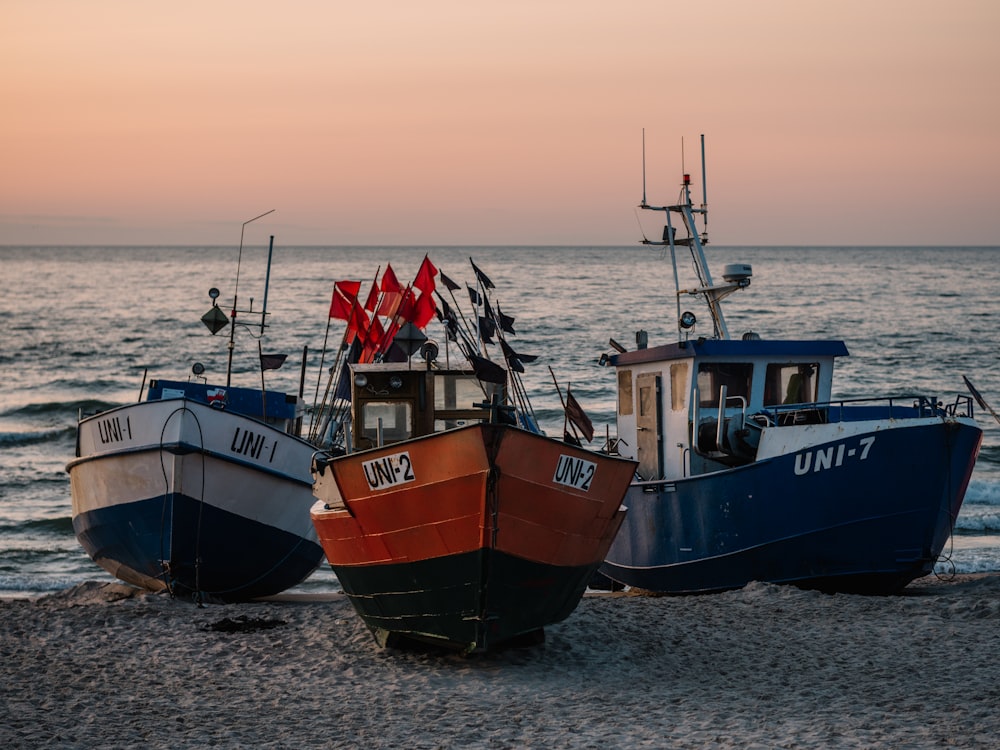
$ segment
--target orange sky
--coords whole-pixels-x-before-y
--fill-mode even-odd
[[[699,182],[698,135],[707,135],[711,241],[717,244],[1000,244],[1000,3],[995,0],[896,0],[564,1],[387,0],[371,3],[324,0],[140,3],[129,0],[4,0],[0,5],[0,244],[235,244],[242,221],[274,207],[268,229],[281,244],[475,244],[630,245],[640,238],[633,210],[641,195],[641,131],[647,129],[647,194],[652,203],[673,201],[679,181],[682,136],[688,168]]]

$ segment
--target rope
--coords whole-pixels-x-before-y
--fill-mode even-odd
[[[200,548],[201,514],[204,503],[205,475],[204,444],[203,432],[196,413],[184,405],[170,413],[164,422],[161,432],[159,444],[161,471],[163,477],[165,490],[161,513],[160,536],[160,556],[166,587],[169,595],[173,598],[175,594],[172,584],[172,579],[170,571],[170,563],[164,549],[164,537],[167,524],[166,520],[167,500],[170,489],[170,480],[167,474],[164,458],[164,436],[169,422],[176,415],[188,411],[194,419],[198,429],[199,437],[199,454],[201,458],[201,472],[202,476],[195,550],[195,581],[196,595],[200,585]]]
[[[938,573],[936,566],[933,572],[938,581],[953,581],[958,574],[952,558],[954,550],[954,534],[957,517],[951,513],[950,504],[954,489],[953,480],[953,467],[949,460],[947,475],[947,493],[942,502],[943,506],[942,510],[946,513],[949,521],[949,530],[948,549],[940,554],[935,562],[945,564],[950,570],[947,574]],[[950,457],[953,447],[951,439],[951,430],[947,430],[945,440],[946,454]]]
[[[170,563],[165,556],[164,539],[167,524],[166,519],[167,498],[170,487],[164,459],[164,437],[167,426],[172,418],[179,413],[188,412],[192,415],[198,428],[199,436],[199,455],[201,459],[201,491],[198,500],[198,517],[195,533],[195,576],[193,597],[199,607],[203,607],[205,596],[221,596],[249,588],[272,574],[287,562],[306,541],[303,537],[299,537],[289,550],[269,568],[254,578],[231,588],[206,591],[201,586],[201,568],[202,564],[201,543],[203,513],[205,505],[205,485],[206,469],[204,437],[202,427],[196,413],[186,405],[173,411],[164,422],[160,438],[160,460],[165,489],[161,517],[160,540],[161,563],[168,593],[172,597],[176,596],[170,571]]]

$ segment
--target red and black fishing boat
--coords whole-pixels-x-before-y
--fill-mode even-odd
[[[603,560],[625,515],[620,503],[634,473],[636,463],[586,449],[571,436],[564,440],[544,436],[537,428],[517,373],[522,359],[506,344],[504,366],[473,352],[472,336],[480,330],[464,330],[442,297],[444,323],[472,366],[466,369],[439,365],[437,347],[428,341],[421,347],[422,361],[349,364],[350,404],[335,432],[341,434],[340,449],[316,454],[313,465],[315,503],[311,515],[328,560],[351,602],[381,645],[403,645],[411,639],[471,652],[541,639],[543,627],[563,620],[575,609],[597,567]]]

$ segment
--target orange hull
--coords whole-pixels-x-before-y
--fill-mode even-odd
[[[371,629],[456,640],[450,631],[440,634],[423,626],[392,626],[390,617],[412,617],[415,607],[424,623],[438,618],[492,622],[492,642],[534,630],[567,616],[575,607],[593,571],[602,562],[625,515],[620,503],[634,474],[635,463],[595,453],[510,426],[479,424],[335,458],[315,469],[313,521],[329,562]],[[486,648],[485,635],[458,638],[464,647]],[[447,603],[467,599],[469,606],[446,614]],[[524,591],[530,588],[538,603],[526,602]],[[502,627],[505,619],[517,622],[508,631]],[[401,591],[409,598],[400,604]]]
[[[621,520],[620,502],[634,473],[634,465],[515,428],[477,425],[334,459],[317,479],[313,490],[320,502],[313,507],[312,516],[328,559],[333,567],[423,560],[487,547],[551,565],[572,566],[602,561]],[[560,462],[580,461],[593,476],[578,480],[579,487],[555,481]],[[376,475],[372,462],[402,455],[408,457],[390,482],[385,471]]]

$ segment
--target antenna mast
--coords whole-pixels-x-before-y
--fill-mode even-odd
[[[242,223],[234,296],[231,313],[230,338],[228,345],[227,388],[231,386],[231,377],[235,337],[236,319],[238,311],[238,291],[245,227],[249,224],[274,212],[276,209],[272,209]],[[265,297],[264,308],[266,312],[267,287],[265,284]],[[264,323],[264,317],[262,314],[261,332],[263,335]],[[268,268],[268,276],[270,271],[270,253],[269,251]],[[273,236],[270,242],[273,249]]]
[[[729,334],[720,304],[721,300],[736,291],[747,287],[750,282],[750,266],[746,264],[734,264],[725,268],[723,272],[723,283],[718,284],[713,281],[704,252],[704,246],[708,243],[707,224],[707,204],[706,167],[704,135],[701,135],[701,148],[703,201],[699,208],[694,206],[691,195],[691,178],[685,169],[684,149],[682,136],[682,186],[678,204],[665,206],[650,206],[645,203],[645,184],[643,202],[639,207],[647,210],[664,212],[665,224],[662,241],[653,241],[643,238],[643,244],[669,247],[674,271],[674,279],[677,292],[678,330],[682,335],[696,323],[695,316],[688,313],[681,314],[680,298],[685,295],[700,296],[708,306],[716,339],[729,339]],[[675,249],[678,245],[687,247],[691,254],[699,284],[691,289],[681,289],[678,276]],[[677,238],[670,214],[678,214],[683,226],[687,231],[688,237]],[[700,215],[703,230],[699,233],[696,218]],[[643,162],[643,175],[645,183],[645,162]]]
[[[707,230],[708,214],[707,187],[706,171],[705,148],[705,137],[702,133],[700,137],[701,144],[702,178],[703,196],[702,209],[703,231],[703,241],[708,242]]]
[[[643,207],[647,205],[646,194],[646,173],[645,150],[645,130],[643,127],[642,132],[642,183],[643,187],[642,196],[642,201],[640,205]]]

